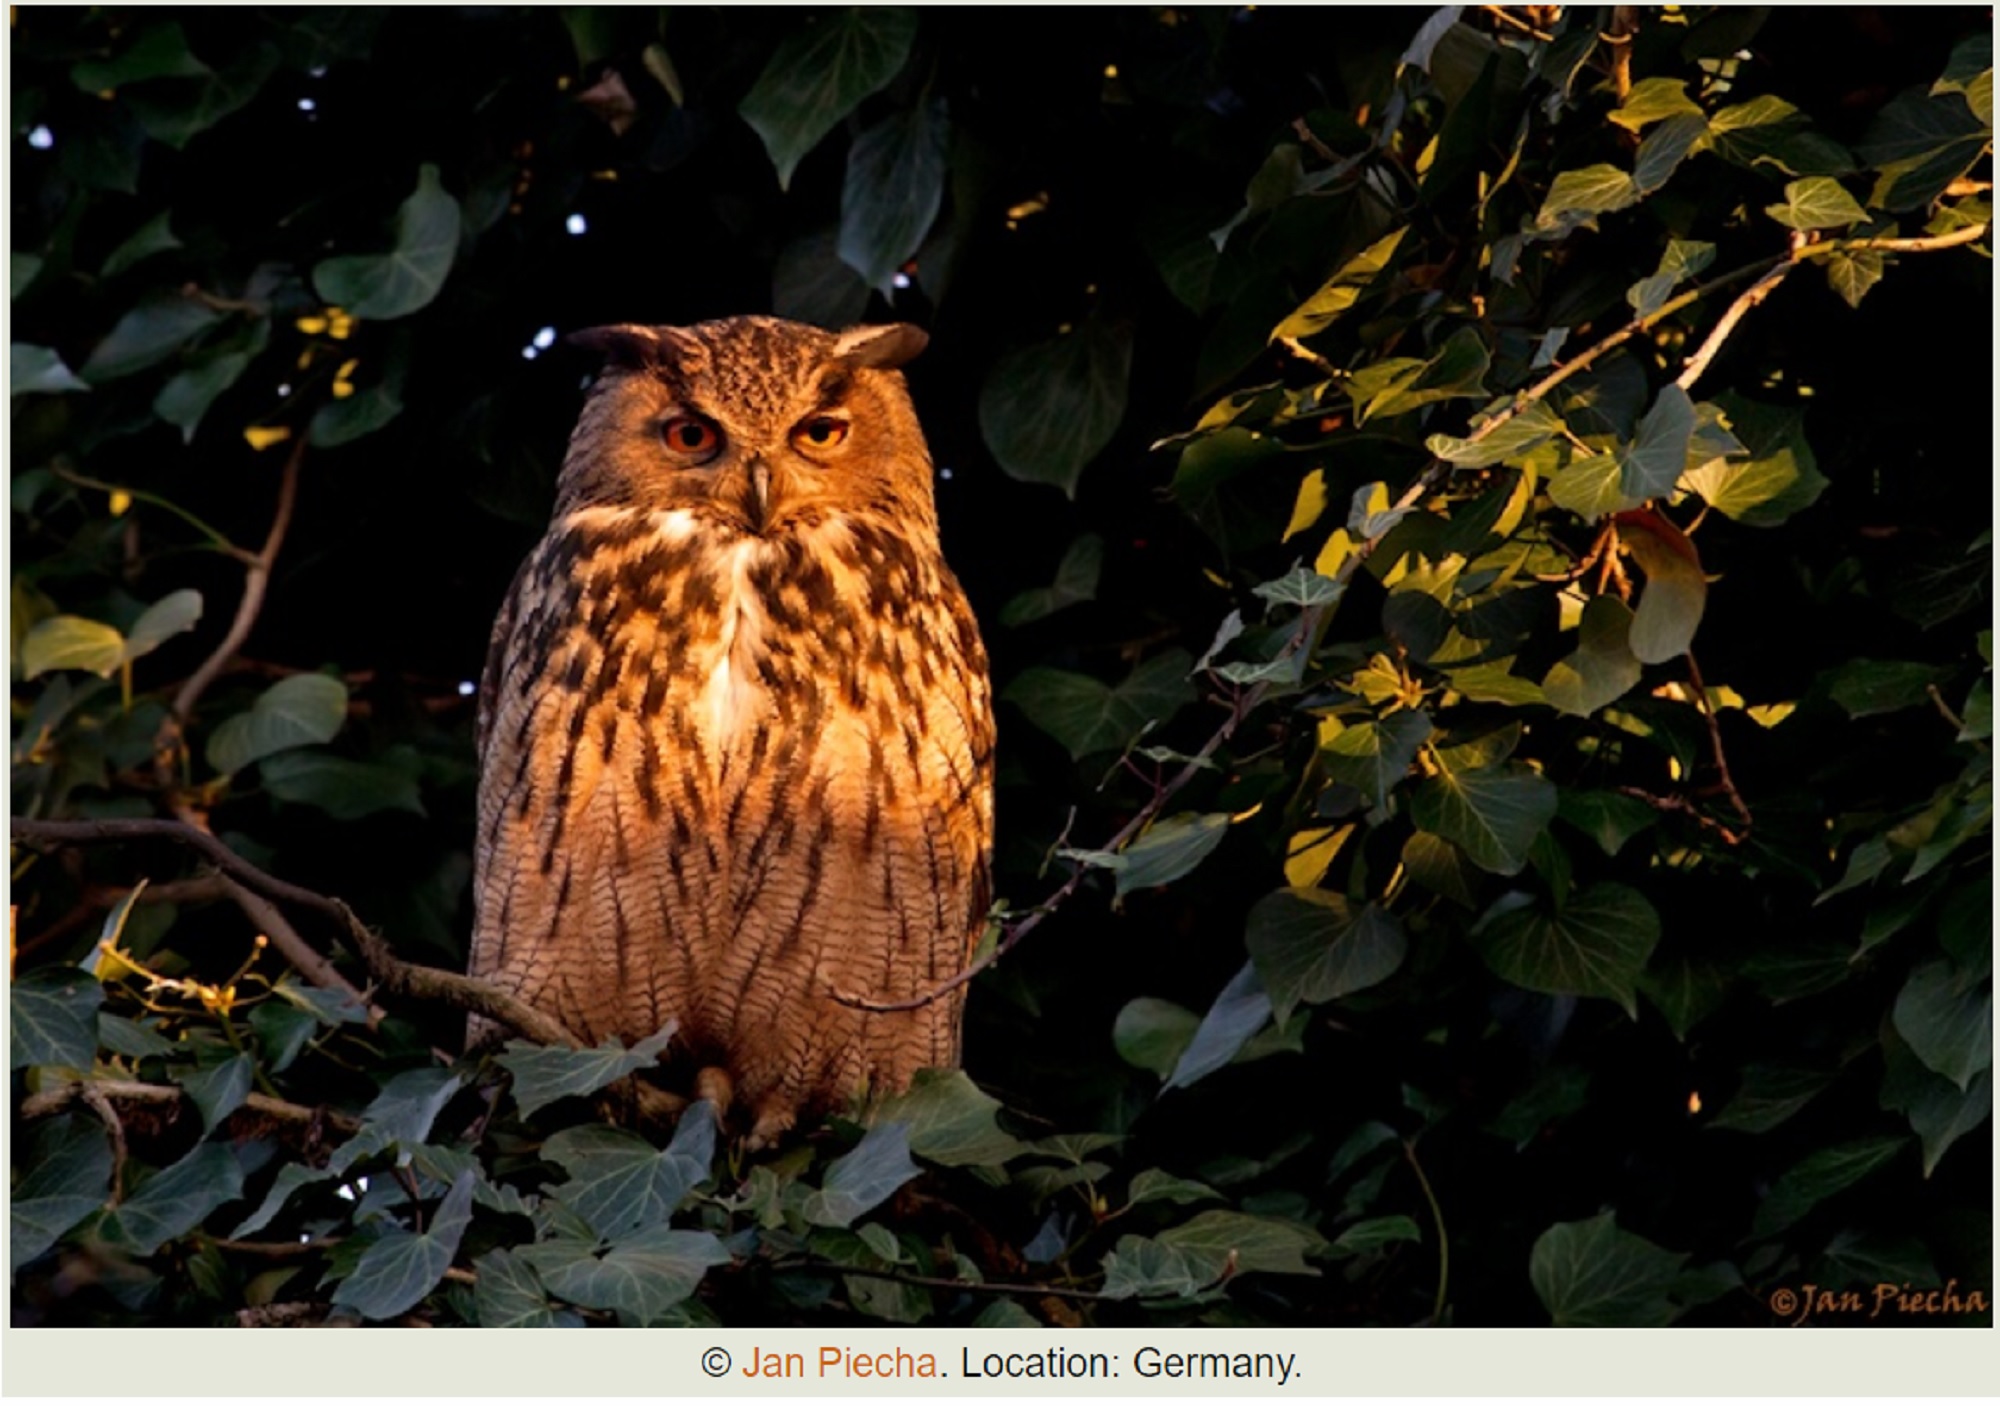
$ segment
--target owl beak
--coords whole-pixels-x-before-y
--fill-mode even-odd
[[[775,515],[773,497],[771,467],[761,456],[749,460],[741,469],[740,487],[733,483],[717,486],[726,493],[732,490],[750,531],[760,536],[769,528]],[[730,476],[733,480],[736,476],[733,471]]]

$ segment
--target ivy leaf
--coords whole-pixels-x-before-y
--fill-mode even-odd
[[[334,1304],[352,1309],[366,1318],[380,1320],[398,1317],[423,1300],[442,1280],[471,1221],[474,1172],[468,1171],[458,1176],[436,1209],[423,1233],[394,1229],[366,1248],[355,1268],[335,1289]]]
[[[838,256],[869,285],[886,294],[892,290],[892,277],[920,248],[942,205],[951,129],[943,100],[932,100],[887,117],[859,135],[850,149],[842,198]]]
[[[1013,627],[1042,619],[1070,606],[1095,600],[1104,558],[1104,540],[1095,534],[1084,534],[1073,541],[1065,552],[1052,585],[1028,590],[1013,597],[1002,607],[999,617],[1003,625]]]
[[[589,1242],[561,1239],[516,1249],[513,1254],[536,1270],[550,1294],[581,1307],[611,1310],[639,1324],[648,1324],[693,1294],[709,1267],[731,1263],[732,1255],[713,1234],[654,1226],[618,1240],[600,1257]]]
[[[458,201],[444,190],[437,165],[421,165],[416,188],[400,207],[393,223],[393,247],[385,254],[339,256],[321,261],[313,270],[312,283],[321,298],[360,319],[389,320],[409,315],[429,305],[438,296],[456,258],[462,218]]]
[[[1278,1217],[1219,1209],[1206,1211],[1188,1222],[1160,1234],[1156,1242],[1184,1254],[1196,1278],[1208,1283],[1228,1272],[1239,1273],[1258,1272],[1316,1276],[1321,1272],[1306,1263],[1303,1255],[1325,1246],[1324,1238],[1305,1225]]]
[[[1627,498],[1641,500],[1664,496],[1672,492],[1685,469],[1689,444],[1696,425],[1696,412],[1685,390],[1671,384],[1662,388],[1648,413],[1639,421],[1634,440],[1619,447],[1620,489]]]
[[[1669,77],[1652,77],[1634,83],[1620,106],[1608,115],[1610,121],[1632,132],[1642,131],[1649,124],[1682,115],[1702,116],[1701,108],[1685,94],[1686,81]]]
[[[57,352],[47,347],[19,342],[10,344],[10,397],[26,394],[56,394],[68,392],[89,392],[92,386],[71,371]]]
[[[1175,881],[1195,869],[1220,843],[1230,825],[1228,813],[1203,814],[1186,813],[1169,816],[1157,822],[1113,858],[1119,861],[1114,868],[1117,897],[1140,889],[1160,886]]]
[[[1135,1206],[1156,1201],[1179,1205],[1221,1198],[1220,1193],[1203,1183],[1177,1177],[1158,1169],[1149,1168],[1134,1175],[1127,1190],[1127,1206]]]
[[[1668,118],[1645,137],[1635,154],[1632,183],[1639,196],[1650,195],[1664,185],[1685,158],[1694,151],[1705,148],[1711,139],[1709,125],[1701,115],[1682,114]]]
[[[1884,275],[1887,260],[1880,250],[1833,250],[1819,260],[1826,272],[1829,286],[1851,307],[1857,307],[1867,293]]]
[[[242,1171],[234,1154],[224,1145],[203,1141],[179,1161],[148,1179],[140,1189],[106,1214],[99,1227],[104,1240],[122,1247],[135,1257],[144,1258],[202,1223],[212,1211],[242,1195]]]
[[[871,1128],[857,1147],[829,1165],[821,1187],[808,1194],[801,1210],[806,1220],[815,1225],[845,1228],[888,1198],[899,1187],[920,1173],[909,1157],[908,1128],[896,1122]]]
[[[1822,1201],[1864,1179],[1896,1157],[1907,1144],[1907,1137],[1893,1136],[1858,1139],[1809,1153],[1780,1177],[1756,1212],[1751,1234],[1759,1239],[1775,1235],[1792,1226]]]
[[[1529,1278],[1557,1327],[1658,1327],[1672,1322],[1683,1310],[1671,1295],[1688,1257],[1664,1249],[1617,1226],[1612,1212],[1591,1219],[1553,1225],[1538,1238],[1530,1255]]]
[[[1785,202],[1765,207],[1765,213],[1781,224],[1799,231],[1844,229],[1867,218],[1867,212],[1836,180],[1822,175],[1791,181],[1785,186]]]
[[[1132,349],[1131,329],[1093,318],[1053,339],[1006,354],[992,367],[980,391],[978,414],[983,440],[1005,473],[1022,482],[1053,484],[1073,499],[1082,469],[1109,444],[1126,412]]]
[[[1893,1017],[1896,1030],[1923,1064],[1964,1091],[1976,1075],[1992,1066],[1993,995],[1989,977],[1976,967],[1968,968],[1947,960],[1926,963],[1912,971],[1894,1002]]]
[[[694,1187],[709,1176],[717,1126],[714,1106],[704,1099],[690,1107],[681,1117],[669,1146],[662,1152],[634,1133],[601,1125],[574,1127],[560,1131],[545,1142],[540,1156],[564,1168],[570,1177],[553,1194],[605,1239],[616,1239],[630,1232],[666,1223]]]
[[[52,1119],[37,1129],[20,1162],[23,1171],[10,1196],[9,1272],[15,1272],[51,1248],[62,1236],[105,1203],[109,1192],[114,1160],[107,1133],[96,1119],[75,1116]]]
[[[1928,704],[1930,687],[1944,679],[1946,670],[1912,661],[1883,661],[1861,658],[1845,661],[1823,677],[1826,694],[1855,720]],[[1888,857],[1886,852],[1881,857],[1885,863]]]
[[[573,1314],[558,1315],[539,1276],[531,1264],[502,1248],[489,1252],[472,1263],[476,1277],[474,1299],[478,1325],[483,1328],[548,1328],[569,1325],[565,1320],[578,1321]]]
[[[1716,245],[1707,242],[1670,239],[1654,274],[1632,285],[1627,292],[1627,300],[1638,317],[1648,317],[1659,310],[1678,286],[1707,268],[1714,260]]]
[[[1636,1020],[1636,983],[1660,937],[1659,919],[1651,904],[1637,891],[1616,883],[1596,883],[1578,891],[1556,912],[1532,903],[1491,917],[1474,935],[1482,956],[1495,973],[1516,986],[1553,995],[1608,997],[1616,1001]]]
[[[1158,1075],[1163,1080],[1169,1078],[1202,1021],[1194,1012],[1175,1003],[1154,997],[1136,997],[1122,1007],[1114,1023],[1112,1037],[1117,1052],[1127,1063]]]
[[[90,353],[79,373],[86,383],[97,385],[138,373],[167,359],[189,342],[221,321],[224,315],[203,302],[176,292],[151,294],[124,315]]]
[[[1485,396],[1484,378],[1492,356],[1476,328],[1461,327],[1429,359],[1392,358],[1361,368],[1348,379],[1346,388],[1357,410],[1357,423],[1393,417],[1442,400]]]
[[[1310,337],[1320,333],[1352,308],[1384,271],[1408,229],[1404,226],[1377,240],[1345,263],[1318,289],[1279,323],[1269,335],[1272,343]]]
[[[80,61],[71,70],[71,78],[79,90],[92,95],[131,84],[163,78],[207,75],[211,70],[192,54],[180,23],[168,22],[143,25],[117,56]]]
[[[513,1096],[522,1117],[528,1117],[558,1098],[589,1095],[634,1072],[655,1065],[676,1029],[671,1022],[666,1028],[628,1048],[614,1038],[607,1038],[594,1049],[578,1050],[539,1046],[520,1040],[509,1041],[496,1061],[513,1075]]]
[[[276,45],[259,42],[227,67],[195,83],[174,83],[133,93],[127,101],[148,136],[176,149],[184,149],[194,137],[251,103],[279,65],[282,56]]]
[[[996,1116],[1002,1104],[978,1088],[962,1070],[919,1070],[907,1091],[877,1103],[869,1113],[869,1127],[895,1123],[905,1127],[910,1152],[940,1166],[996,1167],[1025,1152],[1025,1145],[999,1127]]]
[[[1640,681],[1643,666],[1630,645],[1634,613],[1618,598],[1610,594],[1593,597],[1585,606],[1579,629],[1579,648],[1552,667],[1541,686],[1547,702],[1561,712],[1574,716],[1588,716],[1622,696]]]
[[[904,66],[917,30],[917,12],[902,8],[855,7],[790,30],[738,110],[762,140],[775,167],[781,189],[788,189],[797,164],[865,98],[885,87]]]
[[[380,1146],[397,1145],[406,1164],[413,1150],[427,1140],[435,1120],[463,1084],[461,1077],[448,1069],[422,1068],[403,1071],[391,1077],[363,1112],[363,1123],[377,1135]],[[332,1164],[339,1173],[355,1160],[337,1154]]]
[[[1637,202],[1641,193],[1630,174],[1610,164],[1598,164],[1582,169],[1563,172],[1556,176],[1534,223],[1540,229],[1557,229],[1571,216],[1585,217],[1617,211]]]
[[[9,983],[10,1070],[26,1067],[61,1067],[88,1073],[93,1066],[97,1045],[96,1016],[104,994],[103,987],[91,973],[72,966],[40,968],[17,976]]]
[[[1738,1092],[1709,1126],[1752,1133],[1767,1132],[1791,1118],[1834,1081],[1832,1075],[1824,1071],[1791,1064],[1761,1063],[1745,1067]]]
[[[1279,1024],[1285,1023],[1298,1003],[1321,1004],[1364,990],[1390,978],[1402,964],[1408,948],[1400,923],[1378,904],[1370,903],[1358,910],[1343,896],[1315,888],[1285,888],[1268,895],[1250,909],[1245,942]]]
[[[425,812],[415,780],[407,771],[388,765],[356,761],[313,749],[301,749],[266,758],[259,770],[265,792],[274,799],[317,808],[337,820],[355,820],[386,810],[399,810],[422,816]]]
[[[1855,154],[1880,175],[1867,203],[1894,212],[1917,209],[1936,199],[1950,183],[1968,171],[1991,141],[1990,125],[1974,113],[1962,93],[1946,92],[1937,96],[1911,91],[1891,101],[1874,117]]]
[[[1254,963],[1247,962],[1219,994],[1165,1081],[1162,1092],[1191,1084],[1229,1063],[1272,1015],[1271,1001],[1263,988]]]
[[[1344,1230],[1327,1248],[1327,1256],[1334,1258],[1349,1258],[1399,1243],[1422,1243],[1422,1232],[1415,1222],[1407,1216],[1389,1215],[1362,1220]]]
[[[1628,630],[1631,653],[1642,663],[1661,663],[1686,653],[1702,617],[1706,602],[1707,583],[1693,545],[1672,523],[1652,512],[1637,512],[1621,517],[1622,541],[1645,575],[1646,584]]]
[[[1021,709],[1031,723],[1063,745],[1077,761],[1096,752],[1120,750],[1149,725],[1165,722],[1196,696],[1188,677],[1193,660],[1188,652],[1176,648],[1142,662],[1115,688],[1086,675],[1040,666],[1024,670],[1002,695]]]
[[[182,589],[168,594],[147,608],[134,623],[126,637],[122,662],[132,661],[151,653],[172,636],[191,630],[202,616],[203,600],[200,592],[193,589]]]
[[[332,741],[346,720],[349,694],[342,680],[315,672],[282,678],[259,695],[249,710],[226,719],[211,733],[205,753],[210,766],[220,773],[231,774],[265,758],[293,748]]]
[[[227,352],[208,357],[181,371],[168,380],[155,397],[151,407],[158,417],[182,430],[183,443],[190,443],[213,402],[239,380],[254,358],[250,352]]]
[[[171,209],[165,209],[146,221],[108,255],[100,271],[100,276],[109,280],[152,255],[182,247],[182,243],[172,232],[170,226]]]
[[[1578,790],[1566,787],[1561,792],[1558,813],[1563,820],[1593,840],[1606,855],[1615,857],[1630,838],[1655,823],[1658,814],[1642,800],[1612,791]]]
[[[1194,1254],[1143,1236],[1121,1236],[1114,1250],[1106,1254],[1103,1261],[1104,1281],[1100,1292],[1108,1299],[1184,1297],[1196,1294],[1221,1276],[1221,1267],[1211,1267],[1204,1256],[1198,1266]]]
[[[178,1078],[183,1091],[200,1112],[204,1133],[212,1132],[220,1122],[243,1105],[251,1090],[255,1065],[249,1053],[239,1053],[224,1061]]]
[[[338,1174],[330,1168],[317,1169],[301,1163],[288,1163],[280,1167],[272,1185],[257,1209],[230,1232],[231,1238],[241,1239],[255,1234],[271,1222],[289,1201],[293,1193],[305,1186],[333,1180]]]
[[[1482,870],[1505,875],[1517,874],[1527,861],[1528,850],[1554,816],[1557,804],[1557,787],[1525,764],[1511,761],[1489,769],[1440,773],[1421,782],[1411,799],[1411,815],[1420,828],[1456,843]]]
[[[1549,497],[1557,505],[1593,522],[1609,514],[1636,506],[1638,501],[1623,490],[1623,460],[1617,454],[1598,454],[1574,459],[1551,478],[1548,487]]]
[[[1751,402],[1729,392],[1717,397],[1716,405],[1727,417],[1732,431],[1747,449],[1749,459],[1715,460],[1684,474],[1681,482],[1718,512],[1751,526],[1776,526],[1815,501],[1828,482],[1817,470],[1815,458],[1803,435],[1803,411]]]
[[[1564,423],[1546,401],[1536,401],[1488,434],[1478,439],[1436,434],[1426,439],[1426,448],[1435,456],[1460,467],[1471,468],[1485,467],[1522,454],[1562,432]]]
[[[1360,790],[1369,808],[1379,807],[1407,775],[1420,749],[1433,733],[1429,715],[1421,709],[1399,711],[1379,720],[1370,720],[1350,725],[1320,746],[1319,758],[1330,779]]]

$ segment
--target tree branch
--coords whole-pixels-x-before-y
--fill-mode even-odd
[[[101,1105],[122,1102],[136,1104],[175,1104],[187,1096],[179,1087],[124,1080],[70,1081],[31,1095],[20,1104],[19,1116],[27,1122],[52,1115],[81,1102],[101,1112]],[[293,1103],[257,1092],[249,1093],[241,1107],[277,1121],[303,1125],[324,1124],[347,1136],[359,1130],[361,1125],[358,1119],[337,1112]]]
[[[251,890],[235,879],[224,876],[219,879],[223,889],[250,921],[288,961],[315,985],[342,993],[367,1010],[371,1027],[378,1025],[385,1012],[342,975],[331,960],[316,950],[302,937],[270,900]]]
[[[167,839],[198,851],[243,887],[279,901],[312,909],[333,918],[384,991],[423,1000],[433,1000],[491,1018],[539,1044],[581,1047],[581,1041],[561,1023],[499,987],[453,972],[404,962],[340,900],[278,879],[236,854],[212,834],[184,821],[153,819],[86,821],[51,821],[16,818],[10,822],[12,839],[31,844],[50,845],[115,843],[148,838]],[[314,969],[300,968],[308,980],[315,979]],[[343,978],[340,990],[353,991]]]

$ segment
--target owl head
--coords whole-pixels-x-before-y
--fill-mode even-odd
[[[745,535],[770,536],[836,515],[861,515],[936,528],[930,459],[898,367],[922,350],[928,339],[922,330],[906,324],[854,327],[838,333],[768,317],[740,317],[683,327],[615,325],[574,333],[570,341],[607,358],[571,439],[558,487],[557,516],[586,507],[681,509]]]

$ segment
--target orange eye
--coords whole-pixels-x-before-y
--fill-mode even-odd
[[[795,440],[801,447],[823,450],[838,446],[849,436],[849,423],[836,417],[823,415],[814,417],[800,425],[795,432]]]
[[[669,448],[676,453],[703,462],[712,457],[720,448],[720,436],[716,427],[707,420],[690,416],[682,416],[670,420],[662,427],[662,437]]]

